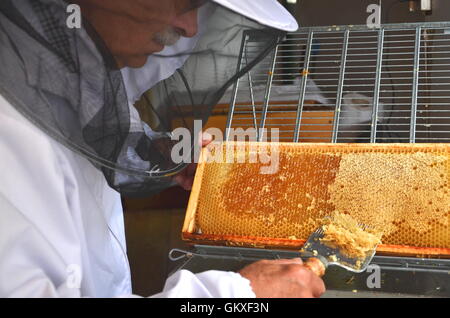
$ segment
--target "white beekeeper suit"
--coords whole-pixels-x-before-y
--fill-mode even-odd
[[[87,159],[73,152],[50,137],[18,112],[4,97],[0,95],[0,165],[3,171],[0,186],[0,297],[132,297],[130,270],[127,258],[122,207],[119,193],[109,187],[102,172]],[[210,271],[195,275],[183,269],[169,278],[163,291],[157,297],[255,297],[248,280],[233,272]],[[274,0],[216,0],[219,4],[270,26],[290,31],[297,29],[296,21]],[[155,72],[155,65],[148,64],[140,70],[124,70],[124,78],[128,92],[132,99],[174,72],[177,66]],[[182,39],[178,45],[193,45],[190,41]]]

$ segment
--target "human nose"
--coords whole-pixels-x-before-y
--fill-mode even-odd
[[[179,30],[182,36],[187,37],[192,37],[196,35],[198,31],[198,10],[196,9],[182,14],[174,18],[173,26]]]

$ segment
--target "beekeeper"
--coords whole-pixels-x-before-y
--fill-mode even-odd
[[[274,0],[222,0],[208,1],[186,0],[107,0],[76,0],[83,17],[81,28],[68,24],[68,11],[68,3],[62,0],[0,0],[0,161],[2,172],[0,187],[0,297],[103,297],[132,296],[130,273],[126,252],[124,225],[120,195],[147,195],[178,183],[188,189],[192,181],[192,163],[174,161],[170,155],[174,144],[170,132],[176,123],[193,132],[193,119],[206,120],[211,109],[233,82],[263,58],[278,43],[284,32],[297,29],[296,21]],[[170,276],[160,297],[317,297],[324,291],[323,282],[303,266],[300,259],[256,262],[238,272],[209,271],[195,275],[184,270]],[[256,51],[243,68],[236,70],[243,29],[263,33]],[[144,122],[133,104],[143,92],[154,87],[150,100],[148,121]],[[221,31],[217,23],[231,23]],[[199,142],[193,133],[192,145]]]

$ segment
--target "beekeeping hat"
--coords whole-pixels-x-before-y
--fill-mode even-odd
[[[276,1],[264,0],[216,0],[207,2],[208,11],[201,23],[199,35],[191,39],[183,39],[175,46],[149,57],[149,61],[159,61],[161,65],[171,65],[162,75],[150,76],[143,89],[152,88],[150,94],[146,94],[145,105],[139,112],[130,103],[122,72],[118,69],[113,56],[93,27],[84,19],[81,28],[67,28],[67,2],[63,0],[0,0],[0,92],[12,105],[46,133],[70,149],[88,159],[103,172],[110,186],[125,195],[145,195],[162,189],[172,184],[173,177],[198,157],[198,133],[207,121],[212,109],[231,88],[236,81],[269,55],[287,31],[296,29],[296,22]],[[147,0],[139,3],[159,5],[161,0]],[[128,2],[116,0],[117,5],[126,7]],[[250,39],[255,39],[252,45],[242,45]]]
[[[276,0],[212,0],[216,3],[246,17],[266,26],[285,31],[295,31],[299,28],[296,19]]]

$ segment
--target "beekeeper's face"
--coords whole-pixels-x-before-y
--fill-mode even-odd
[[[75,0],[81,7],[82,13],[95,28],[115,58],[119,67],[140,67],[145,64],[149,55],[162,50],[167,45],[173,45],[181,36],[192,37],[197,33],[197,16],[198,8],[207,1],[203,0]]]

